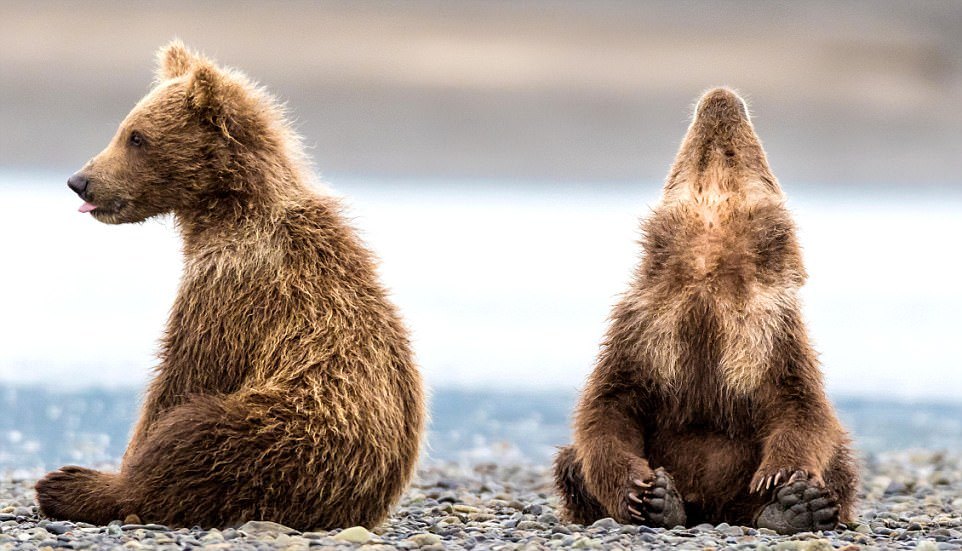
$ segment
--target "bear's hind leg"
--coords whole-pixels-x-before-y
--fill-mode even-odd
[[[86,522],[92,524],[104,525],[114,520],[123,518],[116,490],[116,475],[75,466],[66,466],[48,474],[37,482],[35,489],[40,512],[45,516],[57,519]]]
[[[848,447],[843,445],[839,447],[832,459],[824,475],[825,484],[837,501],[839,508],[839,521],[847,523],[855,520],[855,509],[857,502],[858,480],[858,471],[856,463]]]
[[[585,488],[581,464],[578,460],[573,446],[568,446],[560,449],[554,461],[555,484],[562,501],[563,516],[570,522],[588,525],[607,516],[603,507]]]
[[[196,525],[221,528],[251,520],[271,520],[302,531],[360,525],[372,528],[385,518],[403,483],[403,474],[395,464],[369,451],[355,451],[317,429],[318,421],[311,417],[317,406],[303,407],[310,396],[254,389],[228,396],[196,396],[162,415],[122,468],[126,506],[146,521],[177,527]]]

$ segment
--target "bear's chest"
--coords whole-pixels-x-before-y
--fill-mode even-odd
[[[684,389],[663,394],[650,401],[648,407],[649,429],[653,432],[666,432],[678,433],[694,431],[722,434],[731,437],[741,437],[756,431],[759,423],[758,412],[758,401],[752,396],[739,396],[728,393],[717,383],[706,381],[705,385],[693,385]]]

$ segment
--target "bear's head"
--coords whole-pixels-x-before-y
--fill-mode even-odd
[[[178,40],[160,49],[155,87],[129,112],[106,148],[68,179],[68,186],[85,201],[80,210],[105,223],[139,222],[153,216],[171,212],[180,214],[212,212],[225,203],[242,206],[265,180],[252,173],[259,167],[277,165],[294,136],[287,131],[281,111],[272,98],[237,71],[217,67],[213,62],[189,50]]]

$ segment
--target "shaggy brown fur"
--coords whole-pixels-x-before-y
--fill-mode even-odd
[[[792,220],[741,98],[725,88],[708,92],[702,99],[665,184],[662,201],[643,224],[643,258],[628,292],[614,309],[602,350],[575,412],[573,445],[560,451],[556,460],[556,480],[569,518],[585,524],[605,515],[622,522],[657,524],[713,522],[751,524],[771,500],[800,514],[797,529],[822,528],[852,518],[855,504],[856,471],[846,435],[824,393],[821,374],[802,319],[797,293],[806,278]],[[775,495],[791,477],[805,498]],[[668,474],[660,479],[653,469],[660,467]]]
[[[68,466],[49,474],[36,485],[41,512],[51,517],[101,524],[136,513],[143,521],[179,526],[226,526],[252,519],[272,520],[301,530],[380,524],[413,475],[425,418],[423,390],[405,329],[376,276],[374,259],[345,221],[335,198],[314,192],[298,138],[293,134],[274,100],[238,72],[220,68],[175,42],[161,50],[157,85],[125,118],[111,144],[81,170],[89,182],[80,196],[97,207],[91,215],[106,223],[134,222],[172,211],[182,234],[185,267],[163,340],[159,364],[119,474]]]

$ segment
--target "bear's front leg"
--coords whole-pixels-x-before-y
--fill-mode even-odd
[[[86,522],[99,525],[108,524],[110,521],[123,518],[119,501],[115,493],[117,475],[105,473],[77,466],[67,466],[47,474],[35,486],[37,500],[41,514],[51,518]]]
[[[810,384],[802,384],[800,379],[792,378],[792,384],[780,384],[777,398],[778,406],[772,408],[766,424],[761,462],[749,483],[749,491],[758,494],[770,494],[773,500],[757,514],[756,525],[784,533],[833,529],[838,524],[840,508],[835,493],[826,487],[825,476],[830,463],[844,434],[822,392]]]
[[[629,408],[638,402],[629,393],[621,396],[609,392],[602,397],[586,393],[576,416],[574,458],[586,491],[601,507],[607,515],[622,523],[639,523],[654,526],[674,526],[686,522],[683,503],[670,476],[662,468],[654,472],[643,455],[644,445],[642,432]]]
[[[749,491],[753,493],[762,493],[770,491],[788,482],[793,477],[797,480],[799,472],[816,485],[823,484],[822,475],[834,449],[826,422],[819,423],[809,420],[810,414],[795,413],[776,417],[768,425],[769,435],[764,439],[762,459],[749,484]]]

